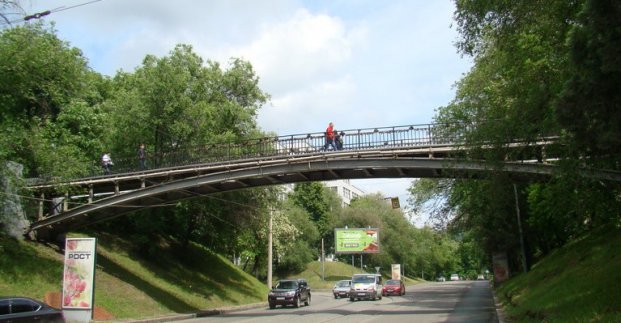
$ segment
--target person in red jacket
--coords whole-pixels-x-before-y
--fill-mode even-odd
[[[331,122],[330,122],[326,130],[325,134],[326,138],[325,143],[322,150],[327,150],[329,146],[332,146],[334,150],[338,150],[334,140],[335,138],[333,123]]]

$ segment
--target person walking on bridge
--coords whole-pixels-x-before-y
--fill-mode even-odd
[[[329,146],[332,146],[334,150],[337,150],[337,147],[334,141],[335,137],[334,131],[334,127],[332,122],[330,122],[326,130],[325,135],[325,145],[324,145],[322,150],[325,151],[327,150]]]
[[[146,153],[145,146],[142,142],[139,146],[138,153],[138,157],[140,164],[140,170],[145,170],[146,168]]]
[[[111,174],[110,173],[110,166],[114,165],[114,164],[110,156],[110,155],[109,151],[108,153],[104,153],[102,157],[102,166],[104,170],[104,174],[107,175]]]

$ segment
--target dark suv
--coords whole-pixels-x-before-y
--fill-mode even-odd
[[[311,290],[305,279],[292,279],[290,280],[282,280],[268,293],[268,303],[270,308],[273,309],[278,305],[286,306],[290,304],[299,307],[303,301],[306,306],[310,305],[311,297]]]

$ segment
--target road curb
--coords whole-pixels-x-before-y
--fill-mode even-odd
[[[492,285],[492,293],[496,312],[496,316],[499,323],[507,323],[505,316],[503,311],[502,304],[497,297],[495,288]]]
[[[256,308],[267,307],[267,302],[260,302],[262,303],[257,303],[241,305],[237,306],[230,306],[205,310],[194,312],[196,313],[179,314],[175,314],[164,316],[151,318],[139,319],[111,320],[101,321],[92,321],[90,322],[105,323],[115,322],[138,323],[147,323],[170,322],[210,316]]]

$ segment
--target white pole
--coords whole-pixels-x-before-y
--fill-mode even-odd
[[[269,289],[273,288],[272,287],[272,230],[273,220],[272,211],[270,208],[269,219],[269,224],[268,245],[268,263],[267,284]]]
[[[322,237],[321,244],[322,249],[321,252],[322,270],[322,281],[325,281],[325,257],[324,244],[324,240]]]

